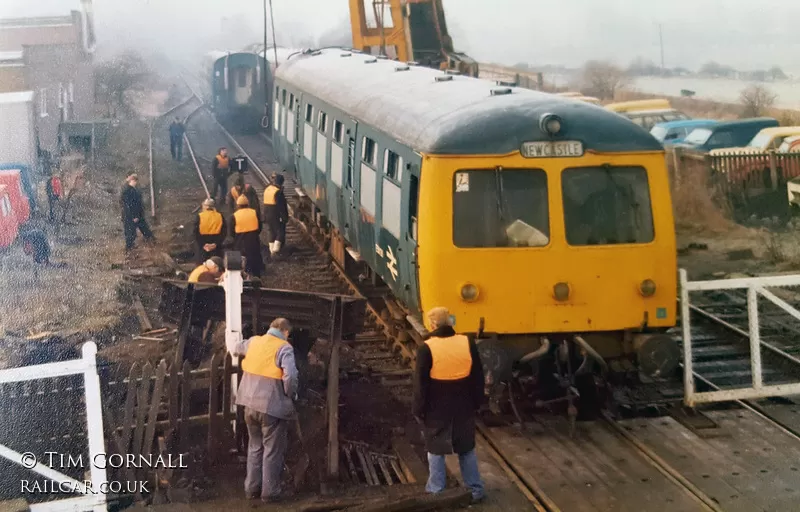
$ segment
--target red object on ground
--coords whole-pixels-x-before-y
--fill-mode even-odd
[[[0,170],[0,185],[5,185],[8,195],[17,218],[18,225],[21,225],[28,221],[30,214],[30,204],[27,196],[22,186],[21,174],[21,170]]]
[[[6,248],[12,245],[18,234],[18,230],[19,226],[13,206],[8,193],[6,185],[0,185],[0,249]]]

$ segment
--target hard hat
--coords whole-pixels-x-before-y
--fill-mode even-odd
[[[237,206],[248,206],[249,202],[246,196],[244,195],[240,195],[237,200]]]

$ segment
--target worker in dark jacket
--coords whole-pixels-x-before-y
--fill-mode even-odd
[[[46,191],[48,199],[49,213],[49,221],[52,223],[55,219],[55,208],[63,196],[63,189],[60,177],[56,174],[52,174],[46,184]]]
[[[202,211],[199,212],[195,220],[194,231],[194,235],[196,247],[196,257],[199,264],[214,256],[222,257],[223,251],[223,244],[226,234],[226,224],[222,214],[215,209],[215,201],[209,198],[203,201],[202,206]]]
[[[233,186],[230,191],[228,198],[228,202],[234,206],[237,202],[238,198],[243,194],[247,197],[249,205],[252,206],[263,223],[263,219],[261,215],[261,211],[257,208],[258,202],[258,195],[254,188],[248,184],[245,184],[243,176],[240,173],[236,178]]]
[[[181,161],[182,157],[182,152],[183,138],[185,131],[185,127],[178,117],[176,117],[169,127],[170,139],[170,149],[173,160]]]
[[[237,211],[232,215],[230,231],[233,235],[234,241],[234,249],[240,252],[245,260],[245,272],[252,277],[260,277],[264,266],[261,254],[261,249],[260,234],[262,225],[254,209],[250,207],[246,195],[241,195],[237,200]]]
[[[440,492],[445,489],[446,480],[445,455],[455,452],[458,456],[461,473],[465,484],[470,489],[474,501],[481,501],[485,496],[484,486],[480,476],[475,448],[475,416],[483,398],[484,380],[482,365],[476,345],[466,335],[456,334],[451,325],[449,311],[441,306],[428,311],[428,319],[433,329],[417,352],[414,379],[414,415],[424,426],[424,434],[429,464],[429,478],[425,489],[432,494]]]
[[[137,189],[138,183],[138,177],[135,173],[128,176],[126,184],[122,190],[120,199],[122,214],[122,218],[125,236],[125,243],[126,251],[130,251],[133,247],[136,237],[137,228],[141,232],[147,242],[152,242],[154,237],[144,217],[144,208],[141,192]]]
[[[214,180],[213,191],[212,189],[211,197],[217,199],[223,204],[225,204],[227,187],[227,181],[230,174],[230,158],[229,160],[227,149],[223,147],[219,149],[218,153],[212,161],[212,173]]]
[[[20,237],[23,243],[23,249],[26,254],[33,257],[34,263],[45,266],[50,265],[50,259],[51,249],[45,233],[39,229],[31,229],[21,233]]]
[[[266,188],[264,193],[263,210],[262,218],[269,228],[268,240],[271,254],[275,255],[279,253],[283,244],[285,243],[285,237],[286,225],[288,221],[288,205],[283,190],[284,176],[273,172],[270,178],[270,185]]]
[[[188,277],[188,283],[217,283],[222,275],[224,264],[222,258],[214,256],[195,268]]]

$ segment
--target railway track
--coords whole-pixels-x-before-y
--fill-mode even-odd
[[[621,422],[607,415],[601,421],[579,426],[575,436],[567,436],[564,422],[559,418],[526,415],[524,427],[508,421],[500,425],[479,425],[478,456],[510,480],[527,500],[524,505],[502,501],[486,510],[528,508],[541,511],[576,510],[728,510],[729,501],[736,502],[735,494],[720,500],[717,488],[708,486],[708,475],[693,475],[691,467],[683,467],[681,459],[671,458],[656,441],[645,442],[638,431],[647,425]],[[386,312],[384,297],[388,290],[347,273],[331,260],[325,251],[324,240],[313,225],[294,218],[287,228],[287,245],[295,251],[268,265],[301,265],[308,270],[308,279],[316,290],[340,293],[357,292],[368,298],[368,314],[364,329],[349,346],[353,359],[377,382],[387,389],[400,402],[408,404],[411,394],[411,364],[414,358],[413,339]],[[217,125],[235,148],[249,159],[252,171],[246,179],[261,195],[269,173],[280,170],[271,152],[268,139],[260,135],[234,136]],[[711,348],[724,337],[712,328],[698,325],[697,341],[707,336],[709,349],[706,353],[710,364],[701,367],[698,374],[721,384],[725,378],[740,378],[735,365],[720,373],[713,373],[715,354],[742,356],[734,341],[728,349]],[[286,174],[285,190],[290,206],[296,211],[300,198],[293,175]],[[681,424],[662,419],[657,427],[669,432],[681,430]],[[195,118],[205,123],[217,123],[207,112],[201,110]],[[759,420],[774,421],[763,414]],[[748,495],[749,504],[759,500]]]

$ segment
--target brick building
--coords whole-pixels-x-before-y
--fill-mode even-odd
[[[35,98],[36,111],[35,115],[39,149],[56,153],[70,142],[59,136],[70,124],[93,120],[95,111],[93,61],[95,42],[90,0],[81,0],[81,10],[73,10],[69,16],[0,19],[0,92],[33,91]]]

